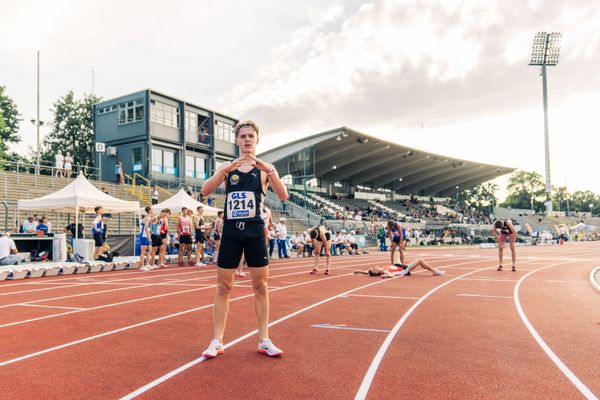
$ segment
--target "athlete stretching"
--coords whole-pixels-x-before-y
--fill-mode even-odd
[[[217,277],[218,281],[214,306],[214,338],[203,353],[204,357],[211,358],[223,353],[223,337],[229,305],[229,299],[234,279],[234,275],[243,253],[250,270],[255,297],[255,311],[257,316],[259,340],[258,351],[271,356],[278,356],[284,353],[270,341],[268,333],[269,306],[268,289],[268,256],[263,221],[265,193],[269,184],[281,201],[287,200],[288,194],[286,189],[273,165],[256,158],[255,152],[259,137],[259,129],[253,121],[242,121],[235,126],[236,143],[239,147],[240,157],[234,161],[222,164],[204,184],[201,191],[203,196],[209,196],[224,180],[226,185],[226,197],[224,211],[223,231],[219,253]]]
[[[516,271],[516,251],[515,247],[516,235],[516,231],[512,224],[510,220],[501,219],[494,222],[494,226],[492,230],[492,234],[498,242],[499,258],[499,264],[498,271],[502,271],[503,253],[505,241],[509,238],[509,244],[511,252],[512,260],[512,272]]]

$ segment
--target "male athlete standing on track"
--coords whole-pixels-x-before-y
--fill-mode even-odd
[[[256,158],[255,153],[259,137],[259,129],[253,121],[242,121],[235,127],[236,143],[239,147],[240,157],[232,162],[222,164],[210,179],[206,181],[201,190],[202,196],[209,196],[224,180],[226,184],[226,195],[223,231],[218,261],[218,282],[214,306],[214,338],[203,353],[204,357],[211,358],[223,353],[223,337],[229,305],[229,299],[234,279],[234,274],[244,253],[251,274],[255,298],[255,309],[257,317],[259,340],[258,351],[271,356],[278,356],[284,353],[270,341],[268,334],[269,304],[268,291],[268,256],[265,239],[263,216],[265,194],[269,183],[281,201],[287,200],[288,195],[286,189],[273,165]]]
[[[493,235],[498,242],[499,258],[499,264],[498,271],[502,271],[503,253],[504,245],[507,239],[509,239],[509,245],[511,250],[512,262],[512,272],[516,271],[516,251],[515,247],[516,235],[516,231],[512,224],[510,220],[500,219],[502,220],[496,220],[493,227],[492,232]]]

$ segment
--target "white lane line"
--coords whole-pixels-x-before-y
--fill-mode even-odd
[[[500,296],[490,295],[474,294],[470,294],[465,293],[461,294],[457,294],[456,296],[463,297],[477,297],[492,298],[496,298],[511,299],[514,297],[510,296]]]
[[[399,299],[416,300],[420,298],[418,297],[413,297],[395,296],[375,295],[370,295],[354,294],[350,294],[345,296],[339,296],[342,297],[355,297],[376,298],[380,298]]]
[[[399,330],[408,318],[421,303],[438,290],[455,281],[463,277],[496,267],[491,267],[487,267],[460,275],[437,286],[431,290],[414,303],[404,314],[392,329],[382,344],[379,350],[373,359],[371,364],[365,375],[361,384],[355,396],[355,400],[361,399],[365,399],[371,386],[372,382],[380,364],[392,341]]]
[[[0,326],[0,328],[10,327],[11,326],[33,322],[67,315],[87,311],[92,311],[136,302],[171,296],[175,295],[188,293],[197,291],[201,291],[216,287],[215,285],[204,287],[196,288],[180,291],[167,293],[151,296],[134,299],[120,302],[107,304],[89,308],[85,310],[79,310],[60,313],[24,320],[4,324]],[[305,274],[305,271],[291,273],[271,276],[270,279],[273,278]],[[339,268],[337,267],[333,267],[332,270]],[[250,283],[250,280],[246,281]],[[306,281],[311,283],[312,281]],[[274,271],[281,270],[278,269]]]
[[[160,317],[116,329],[92,336],[73,341],[15,358],[0,362],[0,367],[15,363],[35,357],[55,351],[83,343],[93,340],[129,330],[161,321],[169,319],[201,310],[213,307],[213,303],[206,305],[170,314]],[[284,287],[275,290],[281,290],[318,282],[326,282],[326,280],[313,280],[304,282]],[[245,295],[230,299],[230,302],[240,300],[254,296],[253,292],[252,294]],[[347,274],[333,276],[329,279],[333,279],[353,275],[349,273]],[[256,329],[253,333],[257,332]]]
[[[120,400],[130,400],[142,394],[184,371],[205,360],[205,357],[199,357],[164,375],[136,390],[122,397]],[[313,304],[270,323],[269,327],[276,325],[290,318],[324,304],[340,297],[365,288],[386,282],[392,281],[399,278],[398,277],[385,280],[379,280],[375,282],[358,287],[331,297]],[[258,333],[257,329],[250,332],[224,345],[223,348],[226,349]],[[318,282],[328,281],[322,278],[321,280],[314,280]],[[349,273],[347,276],[352,275],[353,274]]]
[[[589,278],[592,285],[596,290],[600,292],[600,286],[595,278],[596,273],[600,273],[600,266],[595,268],[590,272]]]
[[[532,274],[564,263],[559,263],[535,269],[522,277],[517,283],[514,289],[514,301],[519,315],[529,331],[538,344],[565,376],[570,380],[586,399],[591,400],[599,400],[596,396],[562,361],[552,350],[541,337],[528,319],[520,303],[519,289],[523,281]]]
[[[110,289],[103,290],[92,292],[87,292],[70,295],[27,301],[27,303],[36,303],[48,301],[59,300],[70,298],[101,294],[119,291],[131,290],[139,288],[158,286],[168,286],[168,282],[147,283],[135,282],[131,282],[134,286],[122,288]],[[210,277],[197,277],[185,279],[179,279],[174,282],[180,283],[191,281],[199,281],[207,279],[213,279],[216,277],[212,276]],[[289,270],[290,269],[307,268],[303,265],[294,265],[296,266],[281,268],[276,268],[271,271]],[[20,303],[12,303],[10,304],[0,305],[0,308],[7,308]],[[134,279],[142,279],[140,278],[131,278]],[[190,274],[189,272],[184,274]],[[250,283],[250,280],[246,281]],[[21,293],[20,291],[15,293]],[[73,285],[73,287],[78,285]]]
[[[112,293],[115,292],[136,289],[141,288],[156,287],[161,286],[165,287],[168,286],[168,283],[150,283],[146,284],[139,284],[136,286],[127,287],[123,288],[110,289],[97,291],[80,293],[77,294],[61,296],[50,298],[34,300],[18,303],[5,304],[0,306],[0,309],[10,307],[15,305],[24,303],[31,304],[50,301],[66,299],[71,298],[88,296],[98,294]],[[195,278],[190,278],[184,281],[190,281],[196,280]],[[177,282],[185,282],[181,280]]]
[[[66,307],[62,306],[58,306],[40,305],[23,303],[21,304],[17,304],[17,306],[37,307],[48,308],[66,309],[71,310],[87,310],[86,308]]]
[[[378,332],[382,332],[387,333],[391,331],[389,330],[379,329],[363,328],[353,327],[349,327],[342,325],[320,324],[314,324],[316,325],[311,325],[311,327],[316,328],[329,329],[346,330],[357,331]]]
[[[474,281],[483,281],[502,282],[517,282],[517,280],[506,279],[502,279],[484,278],[462,278],[459,280]]]

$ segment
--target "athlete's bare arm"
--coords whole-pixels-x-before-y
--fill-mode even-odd
[[[288,193],[285,186],[281,180],[277,171],[273,165],[255,157],[256,156],[248,155],[249,159],[251,159],[256,167],[261,171],[262,181],[263,185],[263,189],[266,193],[269,183],[270,184],[274,192],[278,197],[281,201],[286,201],[288,197]]]
[[[201,191],[202,196],[207,196],[213,192],[226,178],[228,173],[238,168],[244,161],[249,162],[248,154],[246,154],[230,162],[225,163],[218,167],[213,176],[206,181],[203,185]]]

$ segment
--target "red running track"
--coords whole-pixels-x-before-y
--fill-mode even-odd
[[[515,398],[594,398],[600,394],[600,294],[589,284],[588,273],[600,263],[600,247],[596,242],[560,246],[519,248],[519,272],[496,271],[496,251],[476,249],[408,249],[407,260],[422,256],[448,272],[441,278],[424,272],[389,280],[352,275],[350,271],[388,263],[389,253],[333,258],[333,277],[309,275],[313,259],[275,260],[271,267],[271,337],[286,353],[276,360],[257,353],[252,290],[248,279],[236,281],[226,334],[226,353],[213,360],[203,360],[199,355],[211,339],[215,270],[171,267],[145,274],[125,271],[0,283],[0,377],[3,383],[3,399],[102,399],[135,398],[157,399],[250,398],[349,398],[395,399],[402,398]]]

